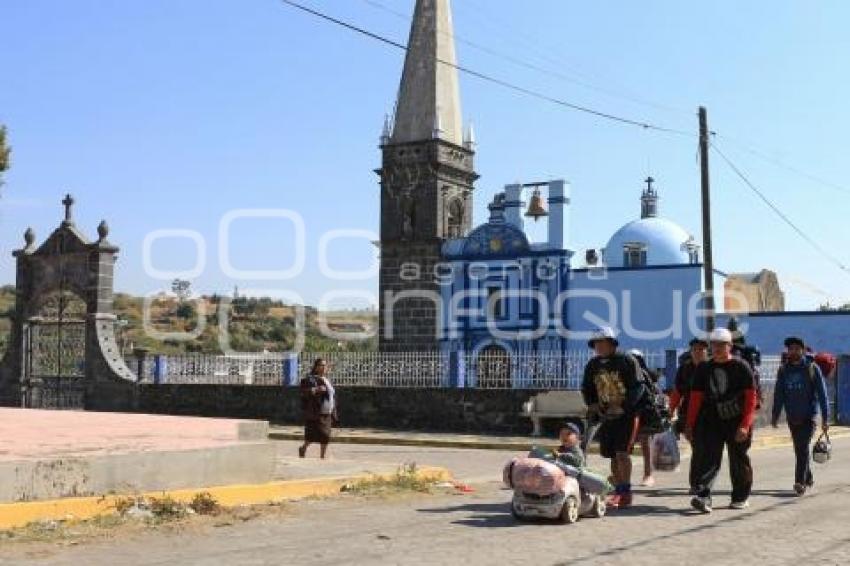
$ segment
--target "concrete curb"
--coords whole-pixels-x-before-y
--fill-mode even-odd
[[[554,446],[556,439],[542,437],[538,440],[518,441],[512,439],[502,440],[497,437],[484,440],[433,438],[424,438],[420,436],[411,436],[407,437],[363,435],[353,434],[341,434],[333,436],[332,443],[344,444],[425,447],[517,451],[527,451],[536,446]],[[753,442],[752,449],[761,449],[792,445],[790,436],[786,434],[772,434],[761,436],[757,430]],[[269,440],[303,441],[303,433],[272,430],[269,434]],[[830,434],[831,439],[850,437],[850,428],[844,427],[835,427]],[[587,451],[591,454],[599,454],[598,444],[592,444]]]
[[[202,492],[209,493],[222,506],[254,505],[302,499],[310,497],[338,495],[345,484],[376,479],[392,480],[395,476],[394,472],[382,474],[360,474],[351,476],[304,480],[292,480],[253,485],[233,485],[150,492],[138,494],[112,495],[97,497],[68,498],[52,500],[0,504],[0,529],[8,529],[25,526],[35,521],[62,520],[84,520],[115,513],[116,502],[124,497],[140,495],[147,498],[162,498],[167,496],[183,503],[189,503],[195,495]],[[423,466],[415,471],[417,478],[438,481],[452,480],[452,474],[446,468]]]
[[[492,440],[483,441],[417,438],[413,437],[406,438],[400,437],[387,437],[360,435],[339,435],[332,438],[332,443],[347,444],[376,445],[444,448],[527,451],[533,446],[548,445],[553,444],[556,440],[542,437],[539,441],[531,442],[503,441],[496,438]],[[303,441],[303,433],[299,433],[279,431],[273,431],[269,433],[269,440]]]

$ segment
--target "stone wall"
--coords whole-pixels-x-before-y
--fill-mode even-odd
[[[391,429],[502,434],[531,434],[531,424],[529,420],[520,416],[522,404],[537,392],[521,390],[420,389],[359,388],[337,388],[341,427],[370,427]],[[281,424],[297,424],[302,421],[298,389],[277,387],[225,385],[164,385],[141,385],[134,406],[128,406],[126,398],[110,410],[130,410],[151,413],[216,417],[262,419]],[[101,411],[110,409],[105,404],[99,403]]]
[[[530,419],[521,416],[522,404],[540,391],[532,390],[437,389],[337,387],[340,425],[344,427],[482,434],[529,435],[532,429]],[[298,388],[276,386],[143,384],[133,391],[104,384],[87,393],[85,409],[99,411],[135,412],[187,416],[266,420],[276,424],[302,424]],[[773,395],[768,395],[767,403],[758,414],[756,427],[769,426],[771,399]],[[553,433],[558,419],[544,420],[544,432]]]

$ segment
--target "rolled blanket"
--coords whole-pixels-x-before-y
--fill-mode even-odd
[[[503,479],[507,485],[524,492],[542,496],[549,495],[564,490],[566,486],[566,475],[560,468],[553,463],[537,458],[515,458],[507,464],[503,472]]]

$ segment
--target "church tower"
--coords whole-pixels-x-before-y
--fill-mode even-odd
[[[381,191],[380,266],[380,350],[391,352],[436,350],[440,295],[434,268],[439,260],[444,240],[464,236],[471,227],[473,182],[478,178],[474,171],[475,140],[471,126],[464,132],[462,119],[450,0],[417,0],[394,117],[386,119],[381,139],[382,166],[379,170]]]

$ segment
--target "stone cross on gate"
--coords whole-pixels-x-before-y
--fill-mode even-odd
[[[72,209],[75,202],[74,198],[70,194],[66,194],[66,195],[62,202],[65,208],[65,216],[64,223],[73,223],[72,214]]]
[[[69,193],[63,200],[64,220],[41,245],[37,245],[34,232],[28,228],[24,236],[25,247],[15,251],[16,265],[15,313],[5,354],[0,362],[0,405],[52,408],[106,408],[117,399],[131,400],[136,377],[125,362],[115,337],[116,317],[113,311],[114,289],[114,265],[119,249],[107,241],[109,227],[103,221],[97,228],[99,240],[92,242],[74,225],[72,210],[75,201]],[[77,320],[67,320],[53,315],[49,308],[51,304],[61,304],[68,299],[85,305]]]

